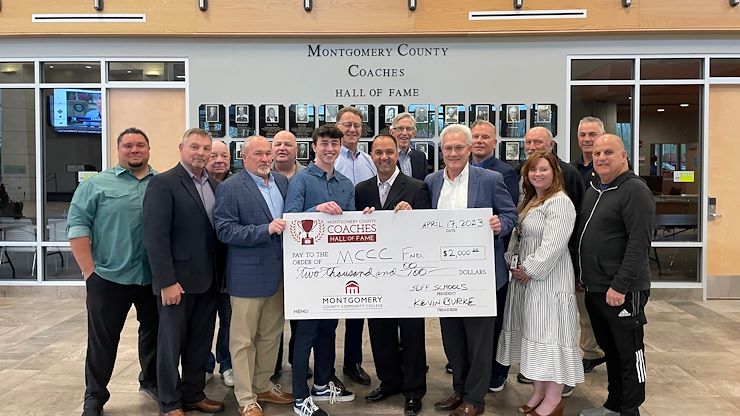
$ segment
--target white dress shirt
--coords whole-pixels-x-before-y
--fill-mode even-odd
[[[394,172],[389,179],[384,182],[379,181],[381,180],[377,176],[377,184],[378,184],[381,206],[384,206],[388,196],[390,190],[395,180],[400,172],[397,166]]]
[[[447,168],[445,168],[443,176],[444,180],[437,205],[439,209],[460,209],[467,208],[468,200],[468,190],[469,164],[466,164],[461,173],[453,180],[450,179],[447,173]]]

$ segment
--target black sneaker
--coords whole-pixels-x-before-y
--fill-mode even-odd
[[[294,407],[294,413],[298,416],[328,416],[328,414],[317,406],[314,403],[310,396],[302,400],[296,400]]]
[[[332,375],[330,378],[330,382],[333,382],[336,387],[342,390],[346,390],[346,386],[343,383],[336,375]]]
[[[533,384],[533,380],[529,379],[522,374],[518,372],[517,377],[517,382],[524,384]]]
[[[91,408],[84,408],[82,414],[82,416],[103,416],[104,412],[102,407],[93,407]]]
[[[606,358],[602,357],[601,358],[593,359],[585,359],[585,358],[582,360],[583,364],[584,373],[589,373],[596,367],[601,364],[605,363],[605,359]]]
[[[339,402],[347,402],[355,400],[355,394],[343,388],[336,386],[333,381],[330,381],[327,386],[319,389],[312,387],[311,392],[311,398],[315,401],[327,401],[331,404]]]
[[[453,370],[451,365],[448,361],[448,363],[446,363],[444,368],[447,373],[452,374],[453,372]]]

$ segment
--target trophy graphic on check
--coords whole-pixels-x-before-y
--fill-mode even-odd
[[[301,245],[314,245],[314,240],[309,233],[314,229],[316,225],[315,221],[310,219],[306,219],[301,221],[301,228],[305,231],[306,237],[301,240]]]

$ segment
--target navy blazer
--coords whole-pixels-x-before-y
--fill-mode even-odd
[[[427,162],[427,158],[426,154],[422,152],[411,147],[409,154],[409,160],[410,158],[412,172],[411,173],[411,177],[423,181],[429,172]],[[397,161],[397,166],[401,169],[400,161]]]
[[[498,172],[502,175],[507,189],[512,198],[515,207],[518,203],[519,199],[519,174],[514,168],[507,163],[500,160],[494,154],[491,157],[482,161],[482,162],[476,166]]]
[[[277,292],[283,279],[282,235],[270,235],[268,229],[273,219],[265,199],[252,178],[247,171],[241,171],[221,183],[216,192],[216,204],[214,210],[214,220],[219,240],[226,244],[226,270],[225,274],[226,292],[231,296],[252,298],[271,296]],[[272,175],[284,201],[287,193],[288,181],[284,175],[273,171]]]
[[[222,248],[202,201],[189,174],[179,162],[174,168],[151,178],[143,202],[143,217],[144,243],[153,275],[152,288],[155,295],[159,295],[161,289],[179,282],[185,293],[196,294],[220,288],[220,283],[222,268]],[[215,193],[217,189],[216,183],[211,179],[207,179]]]
[[[505,248],[503,244],[503,237],[509,235],[518,222],[518,212],[508,192],[502,175],[497,172],[470,165],[468,181],[468,208],[493,208],[493,215],[498,215],[502,228],[500,234],[494,238],[495,265],[496,275],[496,287],[498,291],[508,280],[508,268],[504,259]],[[444,168],[427,176],[425,180],[430,191],[432,208],[436,210],[444,180]]]

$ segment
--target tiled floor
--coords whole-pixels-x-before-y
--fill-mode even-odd
[[[740,301],[689,302],[685,301],[654,301],[649,303],[646,342],[648,370],[648,398],[641,411],[645,415],[736,415],[740,410]],[[79,299],[0,298],[0,416],[31,415],[80,415],[84,382],[83,370],[86,340],[86,321],[84,301]],[[117,363],[110,386],[112,398],[105,408],[107,415],[157,415],[157,405],[137,390],[136,322],[132,311],[123,334]],[[423,402],[425,415],[446,415],[433,409],[433,402],[450,393],[451,379],[443,370],[444,361],[437,321],[429,318],[427,331],[428,375],[428,393]],[[377,384],[367,338],[364,346],[365,367],[374,379],[373,387],[347,385],[359,395],[354,402],[325,406],[331,415],[402,415],[402,398],[396,397],[380,404],[367,404],[363,398]],[[586,376],[586,383],[578,386],[574,395],[566,401],[566,415],[577,415],[580,408],[600,406],[605,396],[605,369],[601,366]],[[526,400],[530,387],[517,384],[510,375],[511,384],[500,393],[488,393],[486,414],[517,415],[516,408]],[[232,392],[216,377],[207,385],[207,394],[212,398],[224,400],[228,406],[225,415],[238,415]],[[291,415],[290,406],[265,406],[266,415]],[[290,371],[286,371],[281,380],[282,385],[290,387]]]

